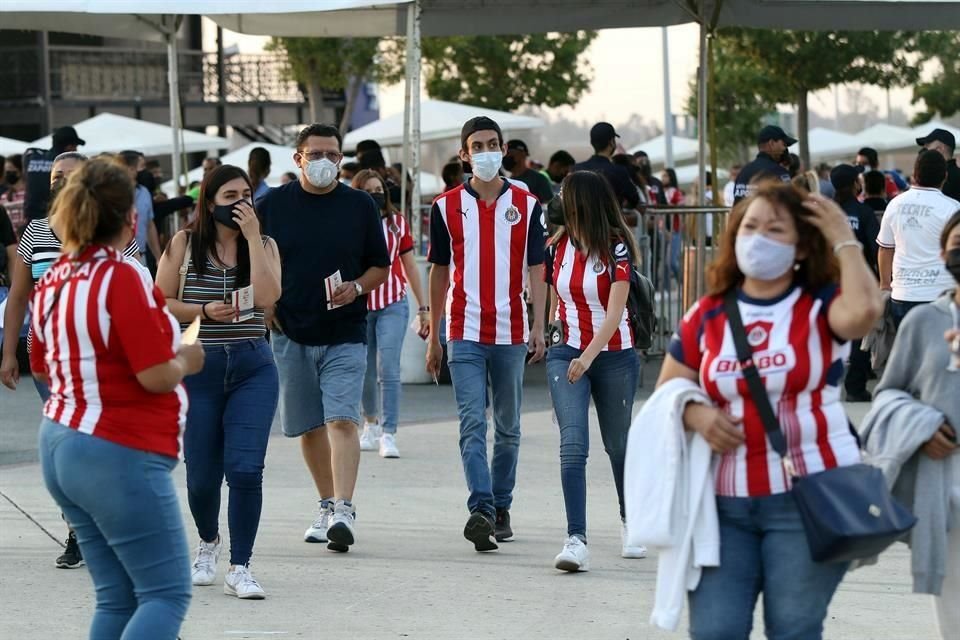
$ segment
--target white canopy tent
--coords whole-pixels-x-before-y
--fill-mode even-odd
[[[916,138],[924,137],[937,128],[943,129],[953,134],[953,135],[956,140],[960,140],[960,128],[943,123],[943,122],[934,120],[925,124],[913,127],[912,132],[914,138],[914,144],[916,147]]]
[[[18,154],[22,154],[26,149],[32,146],[30,143],[13,139],[0,136],[0,156],[6,156]]]
[[[541,118],[521,115],[479,107],[436,100],[424,100],[421,104],[421,122],[420,141],[425,142],[454,138],[458,140],[464,122],[475,116],[487,116],[496,121],[505,132],[525,131],[543,127],[544,123]],[[385,147],[403,145],[404,127],[403,113],[398,113],[383,118],[347,133],[344,139],[344,148],[350,150],[360,141],[368,139],[375,140]]]
[[[167,126],[109,113],[102,113],[74,125],[80,138],[87,142],[80,150],[83,154],[92,155],[104,152],[117,152],[128,149],[140,151],[148,156],[169,155],[173,153],[174,130]],[[181,138],[181,148],[183,152],[191,153],[226,148],[230,144],[224,138],[183,130]],[[45,149],[52,146],[52,137],[48,135],[33,142],[29,145]]]
[[[634,146],[627,151],[632,154],[643,150],[648,156],[652,165],[664,165],[667,161],[667,140],[665,135],[660,135]],[[679,162],[696,159],[698,154],[699,144],[698,140],[679,136],[672,136],[673,162]]]
[[[839,159],[851,160],[858,149],[864,146],[858,136],[823,127],[816,127],[808,131],[811,161],[817,161]]]
[[[860,147],[871,147],[881,152],[894,152],[911,148],[917,148],[916,141],[918,135],[908,128],[881,123],[877,123],[856,134],[856,138],[860,141]]]

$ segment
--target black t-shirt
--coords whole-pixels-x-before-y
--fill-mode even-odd
[[[10,281],[6,271],[12,266],[7,263],[7,247],[11,246],[16,244],[16,238],[11,221],[4,207],[0,206],[0,286],[8,286]]]
[[[23,163],[25,174],[26,190],[24,204],[24,216],[29,220],[46,218],[50,191],[50,177],[54,160],[60,152],[52,149],[46,150],[35,148],[31,148],[26,150],[23,156]]]
[[[846,214],[857,239],[863,246],[864,257],[874,274],[878,273],[877,256],[877,239],[880,229],[880,225],[874,212],[869,206],[852,198],[839,204]]]
[[[378,209],[370,195],[338,183],[331,193],[319,195],[306,192],[297,180],[271,190],[257,202],[257,208],[263,219],[263,232],[276,240],[282,263],[282,294],[277,307],[277,318],[284,332],[290,339],[305,345],[323,345],[366,342],[366,295],[358,297],[352,304],[328,311],[324,280],[339,270],[343,282],[356,280],[371,267],[389,268],[390,264]]]
[[[784,182],[790,182],[789,172],[769,155],[761,151],[754,160],[743,167],[738,174],[734,188],[734,202],[736,203],[752,194],[755,189],[756,183],[765,179],[779,179]]]
[[[630,208],[636,208],[639,204],[639,194],[631,179],[629,174],[624,167],[613,164],[610,159],[599,155],[594,155],[588,160],[574,165],[574,171],[590,171],[603,175],[611,186],[620,202]]]
[[[528,167],[524,172],[518,175],[511,175],[512,179],[525,183],[529,189],[529,191],[535,195],[541,204],[546,204],[553,198],[554,194],[550,181],[540,173]]]
[[[952,158],[947,163],[947,175],[946,180],[942,188],[942,192],[946,195],[956,200],[960,201],[960,167],[958,167],[956,158]]]
[[[872,209],[876,213],[885,212],[888,202],[885,198],[881,197],[869,197],[864,199],[863,203]]]

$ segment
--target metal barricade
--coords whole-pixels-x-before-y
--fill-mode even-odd
[[[713,261],[714,240],[719,238],[726,226],[729,209],[725,207],[681,207],[648,208],[640,215],[636,231],[636,237],[641,253],[641,272],[652,281],[656,292],[657,332],[648,355],[661,356],[665,353],[672,335],[686,310],[706,292],[706,267]]]

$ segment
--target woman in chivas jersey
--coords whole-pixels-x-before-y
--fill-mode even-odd
[[[851,341],[865,335],[882,311],[879,289],[843,212],[832,202],[818,195],[803,195],[792,186],[768,183],[734,208],[719,247],[719,256],[708,272],[710,292],[686,313],[670,346],[658,384],[674,378],[685,378],[700,384],[713,404],[689,404],[682,417],[687,430],[699,432],[715,451],[715,489],[719,519],[720,567],[704,569],[699,584],[689,595],[691,636],[698,639],[749,637],[757,596],[763,592],[766,633],[769,638],[820,638],[828,605],[846,570],[846,564],[817,564],[811,559],[799,513],[790,494],[790,477],[766,436],[765,429],[740,369],[723,302],[726,293],[736,291],[740,314],[762,380],[779,420],[797,476],[860,462],[859,448],[840,399],[840,384]]]
[[[177,464],[187,409],[187,398],[182,379],[203,369],[203,349],[198,345],[180,345],[180,329],[148,275],[123,259],[122,252],[135,234],[134,183],[123,169],[95,159],[73,174],[55,202],[53,211],[64,254],[45,271],[33,294],[31,370],[50,387],[40,431],[40,457],[46,486],[73,527],[96,590],[96,609],[88,637],[101,639],[138,638],[169,640],[176,638],[190,600],[189,559],[183,522],[171,472]]]
[[[622,520],[624,515],[623,482],[625,451],[639,371],[639,364],[628,322],[626,306],[634,257],[638,252],[611,187],[602,176],[589,172],[575,172],[564,179],[561,192],[565,225],[551,243],[545,266],[545,278],[556,294],[560,334],[547,353],[547,376],[560,434],[561,479],[567,516],[567,535],[562,552],[555,558],[555,568],[566,571],[587,571],[589,566],[586,532],[586,463],[589,447],[589,404],[592,396],[597,410],[601,437],[612,466]],[[623,549],[623,557],[644,557],[645,548]]]

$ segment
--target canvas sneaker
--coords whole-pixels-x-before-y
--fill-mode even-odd
[[[266,597],[265,591],[252,575],[248,566],[241,565],[236,566],[229,570],[225,577],[224,586],[224,593],[242,599],[260,600]]]
[[[328,549],[340,552],[347,552],[349,548],[355,541],[355,507],[343,500],[338,500],[334,508],[330,526],[326,534],[328,541]]]
[[[85,563],[77,541],[76,534],[70,530],[65,546],[64,553],[56,559],[55,564],[57,568],[70,569],[83,567]]]
[[[555,558],[554,565],[556,569],[569,572],[584,572],[589,570],[589,551],[585,542],[579,536],[570,536],[565,540],[563,549]]]
[[[380,438],[382,434],[382,430],[378,423],[366,423],[362,433],[360,436],[360,445],[361,451],[375,451],[378,447]]]
[[[221,541],[219,537],[215,542],[208,543],[201,540],[198,546],[196,557],[191,569],[192,584],[195,586],[208,586],[214,583],[216,574],[217,564],[221,549]]]
[[[311,526],[305,531],[304,540],[311,543],[323,543],[327,542],[326,532],[330,525],[333,514],[332,501],[328,499],[319,501],[319,509],[317,517]]]
[[[383,458],[399,458],[400,456],[396,443],[396,436],[392,433],[383,433],[380,438],[379,447],[379,455]]]
[[[647,557],[647,549],[644,545],[630,546],[628,543],[628,531],[626,523],[622,521],[621,525],[622,541],[622,557],[628,559],[641,559]]]

